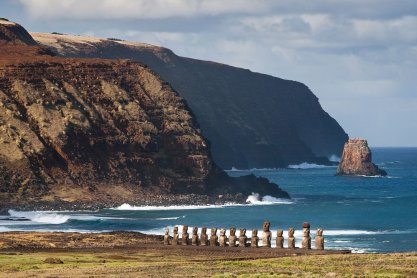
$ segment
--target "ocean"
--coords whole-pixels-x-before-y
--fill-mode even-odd
[[[323,166],[304,163],[283,169],[259,169],[243,170],[233,169],[228,172],[230,176],[237,176],[251,173],[265,177],[278,184],[292,196],[292,201],[272,198],[259,199],[256,195],[248,196],[253,203],[249,205],[228,205],[160,207],[135,207],[125,204],[117,208],[94,211],[63,211],[59,212],[41,211],[26,212],[9,210],[9,215],[0,215],[0,232],[7,231],[66,231],[95,232],[121,230],[137,231],[154,234],[163,234],[165,227],[169,227],[172,233],[172,227],[176,225],[202,226],[224,228],[234,227],[248,229],[247,236],[251,235],[250,230],[256,228],[262,231],[262,222],[269,219],[274,236],[277,229],[288,230],[291,226],[296,229],[297,246],[301,245],[302,223],[307,222],[311,223],[313,241],[317,227],[324,228],[325,249],[349,249],[356,253],[371,252],[390,252],[417,251],[417,212],[417,148],[372,148],[374,162],[389,173],[387,177],[335,177],[336,167]]]

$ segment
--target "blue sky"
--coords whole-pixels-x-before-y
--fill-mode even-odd
[[[417,146],[417,1],[413,0],[313,0],[295,0],[289,1],[271,0],[54,0],[0,0],[0,17],[6,17],[21,24],[30,31],[47,32],[58,32],[106,37],[113,37],[165,46],[182,56],[215,61],[245,68],[279,77],[303,82],[318,96],[322,105],[343,127],[350,136],[367,138],[371,146]]]

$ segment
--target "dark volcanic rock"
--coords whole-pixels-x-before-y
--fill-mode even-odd
[[[338,175],[357,175],[372,176],[379,175],[384,176],[388,174],[384,170],[380,169],[374,164],[372,162],[372,155],[371,151],[368,146],[367,140],[361,139],[349,139],[345,144],[341,160],[336,173]]]
[[[148,65],[172,85],[186,100],[195,114],[201,126],[203,135],[211,142],[213,158],[217,164],[226,169],[232,168],[279,167],[306,162],[329,164],[328,159],[322,156],[340,155],[344,142],[349,138],[338,123],[323,110],[316,96],[302,83],[282,79],[222,64],[180,57],[168,49],[145,44],[71,36],[33,33],[34,38],[39,42],[49,46],[62,56],[73,57],[127,58],[139,61]]]
[[[23,27],[16,23],[6,20],[8,19],[0,18],[0,45],[2,44],[35,45],[37,44],[33,38],[31,36]]]
[[[150,199],[156,202],[167,199],[158,196],[172,196],[171,203],[175,200],[175,194],[226,195],[239,195],[236,199],[243,199],[252,192],[279,197],[289,197],[287,193],[265,179],[249,176],[232,179],[212,162],[208,143],[202,135],[193,116],[183,99],[165,82],[150,69],[139,63],[125,60],[73,59],[50,56],[37,46],[3,44],[0,48],[0,135],[0,206],[15,205],[32,207],[41,204],[46,208],[52,206],[61,207],[59,201],[68,207],[72,204],[116,205],[124,202],[141,203]]]

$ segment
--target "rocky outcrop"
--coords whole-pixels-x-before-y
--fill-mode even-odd
[[[111,39],[107,40],[88,37],[39,33],[32,33],[35,39],[40,43],[48,46],[61,56],[73,57],[128,58],[145,63],[170,83],[179,94],[184,97],[197,117],[204,135],[211,142],[213,158],[223,168],[285,167],[290,164],[306,162],[329,164],[327,157],[333,155],[340,156],[344,142],[349,138],[336,121],[323,110],[316,96],[302,83],[282,79],[222,64],[180,57],[168,49],[145,44]]]
[[[189,196],[214,196],[223,195],[244,202],[246,196],[253,192],[280,197],[289,197],[287,193],[265,179],[250,176],[231,178],[212,162],[208,143],[202,135],[193,116],[184,100],[164,81],[145,65],[126,60],[80,59],[53,57],[43,47],[23,45],[19,42],[8,41],[0,46],[0,145],[0,206],[20,204],[57,202],[112,205],[120,204],[124,202],[139,203],[156,198],[166,200],[165,195],[175,201],[175,194]],[[181,199],[189,203],[191,199]]]
[[[367,140],[363,139],[349,139],[345,144],[341,160],[336,173],[338,175],[354,175],[371,176],[375,176],[377,175],[384,176],[388,174],[383,170],[378,168],[376,165],[372,163],[372,155],[371,151],[368,146]]]
[[[35,45],[37,44],[33,38],[31,36],[23,27],[16,23],[10,21],[4,18],[0,18],[0,46],[1,44],[26,45]]]

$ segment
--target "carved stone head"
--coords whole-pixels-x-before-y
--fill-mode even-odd
[[[303,231],[303,235],[304,237],[308,237],[310,234],[310,229],[304,228]]]
[[[223,228],[221,228],[220,232],[220,236],[225,236],[226,230]]]
[[[212,228],[211,231],[211,235],[214,236],[217,234],[217,228]]]
[[[165,235],[169,235],[169,228],[166,228],[165,231]]]
[[[294,235],[294,228],[289,228],[288,232],[288,236],[291,237],[295,236]]]
[[[284,230],[280,229],[278,230],[277,231],[277,237],[282,237],[283,235],[283,231]]]
[[[178,228],[176,225],[173,230],[174,235],[175,234],[178,234]]]
[[[246,236],[246,229],[242,228],[244,229],[240,229],[240,236]]]
[[[184,225],[182,229],[182,232],[185,233],[183,234],[188,233],[188,225]]]
[[[255,237],[258,235],[258,230],[257,229],[253,229],[252,232],[252,236]]]
[[[193,235],[197,235],[198,229],[198,227],[193,227],[193,232],[192,230]]]
[[[231,236],[235,236],[236,230],[236,229],[237,228],[234,227],[230,228],[230,234]]]
[[[207,228],[206,227],[202,227],[201,232],[201,234],[206,234],[207,230]]]
[[[263,230],[264,232],[268,232],[270,227],[270,222],[268,221],[264,221],[263,226]]]
[[[322,236],[323,234],[323,230],[320,228],[318,228],[316,234],[318,236]]]

